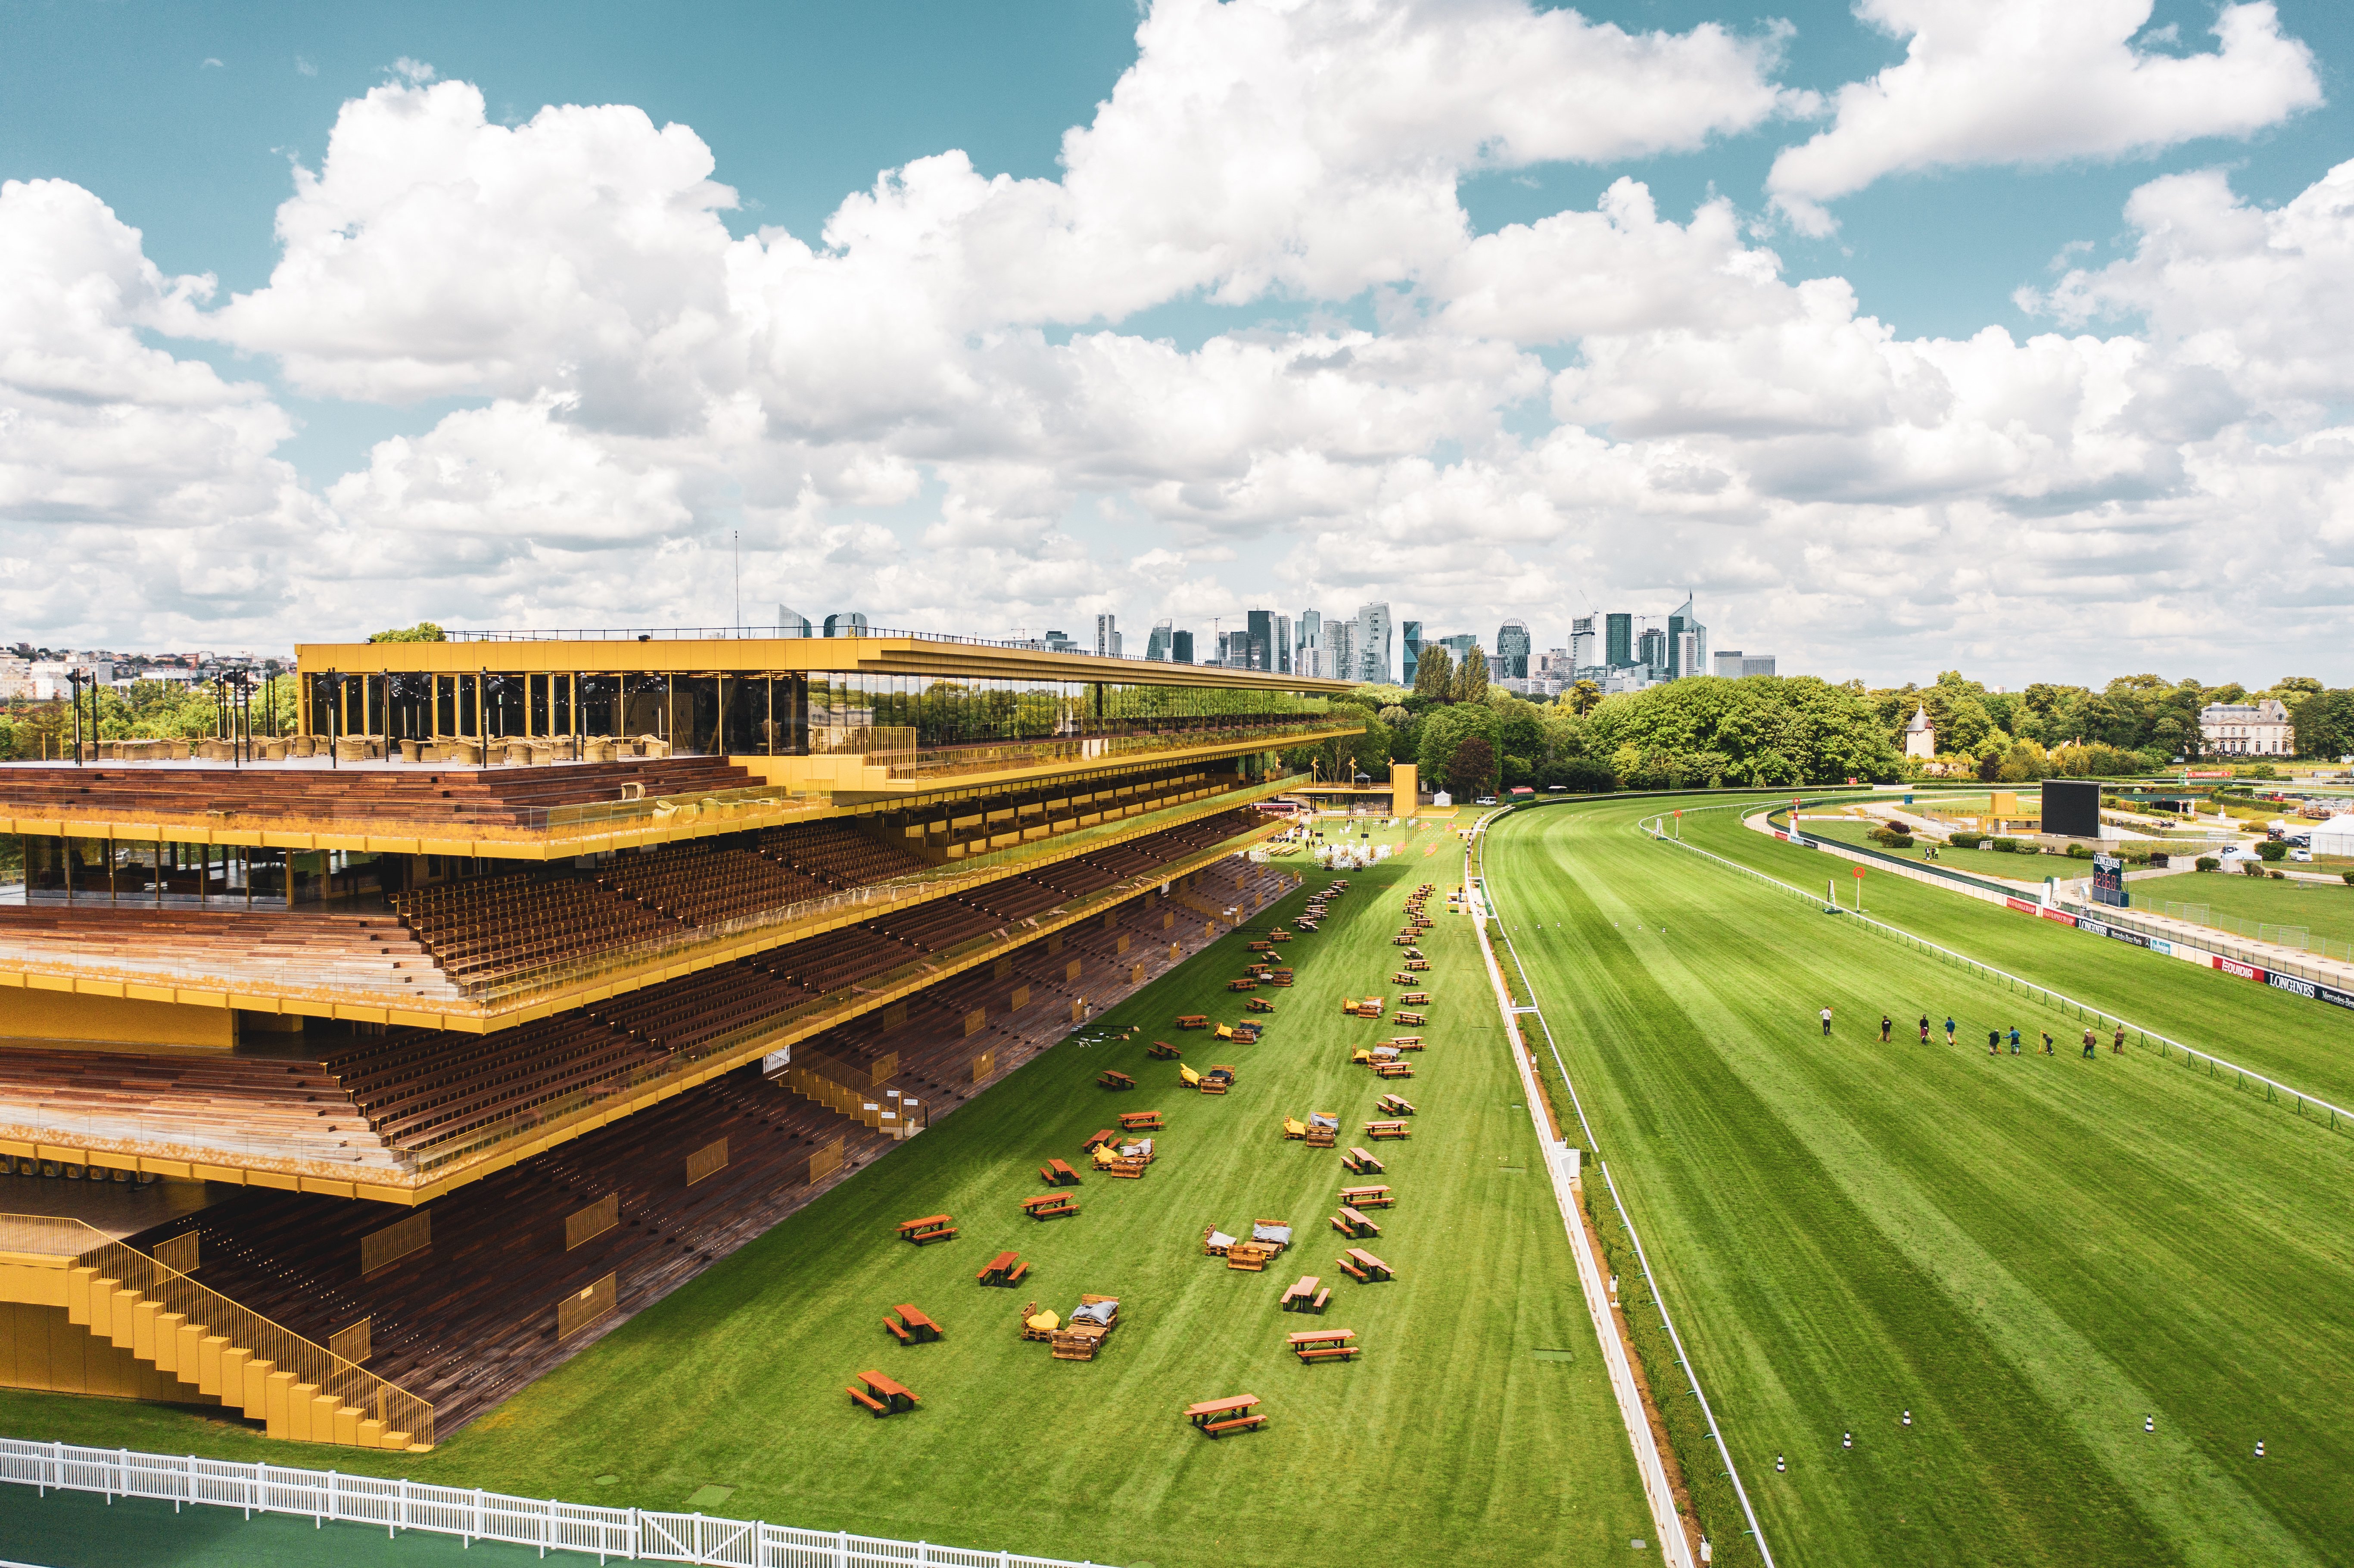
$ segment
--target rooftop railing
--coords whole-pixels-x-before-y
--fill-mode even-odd
[[[595,629],[467,629],[445,630],[446,640],[458,642],[598,641],[769,640],[838,641],[856,638],[905,640],[1140,662],[1172,663],[1173,660],[1150,658],[1144,653],[1098,654],[1093,648],[1066,640],[1061,645],[1050,644],[1046,639],[992,639],[931,631],[864,626],[836,632],[830,639],[822,630],[797,627],[631,627]],[[1189,661],[1188,667],[1282,675],[1292,672]]]

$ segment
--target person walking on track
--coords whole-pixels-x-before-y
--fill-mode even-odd
[[[2123,1054],[2126,1036],[2126,1027],[2120,1022],[2115,1029],[2113,1043],[2113,1054]]]
[[[2094,1059],[2096,1055],[2096,1033],[2088,1026],[2084,1032],[2083,1054],[2084,1059]]]
[[[1944,1026],[1948,1046],[1955,1044],[1956,1031],[1956,1025],[1955,1020],[1949,1015]]]
[[[1932,1025],[1928,1016],[1925,1014],[1919,1019],[1919,1042],[1925,1045],[1929,1044]]]
[[[1989,1049],[1990,1055],[1997,1056],[2000,1055],[2000,1038],[1999,1030],[1990,1029],[1988,1036]]]
[[[2009,1030],[2009,1039],[2012,1054],[2020,1054],[2020,1033],[2015,1025]]]
[[[1819,1012],[1823,1037],[1829,1037],[1832,1033],[1832,1010],[1828,1005]]]
[[[1891,1017],[1884,1013],[1881,1022],[1881,1029],[1880,1037],[1881,1043],[1890,1043],[1893,1027],[1893,1021]]]

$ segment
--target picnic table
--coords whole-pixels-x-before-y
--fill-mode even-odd
[[[1179,1015],[1174,1022],[1181,1030],[1191,1029],[1205,1029],[1211,1027],[1211,1022],[1206,1015]]]
[[[1385,1168],[1382,1160],[1368,1150],[1360,1147],[1352,1147],[1344,1157],[1344,1167],[1358,1174],[1381,1174],[1385,1172]]]
[[[1371,1137],[1376,1139],[1404,1139],[1411,1136],[1411,1125],[1403,1119],[1383,1119],[1367,1121],[1363,1129]]]
[[[1343,1204],[1338,1214],[1332,1217],[1331,1224],[1335,1230],[1353,1239],[1376,1239],[1380,1234],[1379,1226],[1353,1207]]]
[[[890,1309],[900,1316],[896,1322],[887,1314],[883,1318],[884,1326],[904,1344],[931,1343],[942,1338],[942,1330],[937,1323],[912,1305],[902,1304]]]
[[[918,1246],[932,1242],[953,1238],[958,1233],[950,1215],[944,1213],[900,1223],[896,1228],[901,1237]]]
[[[1395,1117],[1415,1115],[1416,1107],[1397,1094],[1385,1094],[1380,1097],[1379,1107]]]
[[[1375,1207],[1386,1208],[1394,1205],[1394,1200],[1387,1184],[1345,1187],[1341,1189],[1340,1199],[1343,1204],[1358,1208]]]
[[[1099,1086],[1119,1090],[1133,1089],[1136,1086],[1132,1077],[1121,1072],[1108,1069],[1097,1076],[1096,1082]]]
[[[1426,1024],[1427,1021],[1426,1014],[1401,1011],[1396,1016],[1397,1022],[1403,1025],[1417,1026]]]
[[[1083,1144],[1083,1151],[1093,1152],[1098,1146],[1108,1143],[1118,1143],[1118,1134],[1115,1129],[1108,1128],[1099,1129],[1086,1139]]]
[[[1165,1042],[1156,1041],[1148,1049],[1148,1056],[1157,1059],[1175,1059],[1182,1054],[1179,1047]]]
[[[1382,1260],[1362,1248],[1351,1247],[1339,1261],[1341,1268],[1363,1284],[1388,1280],[1394,1277],[1392,1268]]]
[[[1244,1394],[1223,1399],[1202,1402],[1187,1407],[1184,1413],[1192,1425],[1214,1440],[1223,1433],[1238,1430],[1250,1430],[1263,1425],[1267,1418],[1254,1408],[1261,1402],[1255,1394]]]
[[[1316,1300],[1320,1283],[1319,1277],[1303,1276],[1285,1291],[1278,1303],[1280,1309],[1290,1311],[1311,1311],[1321,1309],[1311,1305]]]
[[[1056,1192],[1034,1196],[1023,1201],[1023,1210],[1030,1218],[1040,1220],[1074,1215],[1080,1212],[1077,1201],[1067,1193]]]
[[[1052,1186],[1075,1186],[1080,1184],[1079,1173],[1060,1158],[1052,1158],[1040,1171],[1041,1178]]]
[[[1384,1079],[1412,1078],[1415,1075],[1415,1070],[1411,1065],[1396,1060],[1377,1060],[1373,1065],[1375,1075]]]
[[[875,1369],[855,1373],[857,1383],[845,1389],[854,1403],[869,1410],[879,1418],[903,1411],[912,1411],[919,1402],[918,1395]]]
[[[1119,1118],[1122,1130],[1157,1130],[1164,1126],[1162,1113],[1153,1110],[1122,1113]]]
[[[1426,1049],[1422,1035],[1395,1035],[1384,1044],[1399,1051],[1420,1051]]]
[[[1029,1265],[1020,1259],[1019,1253],[1008,1250],[998,1255],[976,1275],[976,1282],[983,1286],[1013,1287],[1028,1270]]]
[[[1361,1348],[1352,1343],[1354,1334],[1352,1330],[1336,1329],[1321,1329],[1288,1335],[1288,1343],[1304,1364],[1323,1361],[1343,1361],[1353,1359]]]
[[[1425,991],[1410,991],[1401,996],[1399,1001],[1402,1005],[1428,1005],[1432,1001],[1431,993]]]

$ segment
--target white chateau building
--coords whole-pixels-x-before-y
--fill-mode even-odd
[[[2267,698],[2257,704],[2210,704],[2201,709],[2200,716],[2203,750],[2210,756],[2291,756],[2295,750],[2294,729],[2287,709],[2278,700]]]

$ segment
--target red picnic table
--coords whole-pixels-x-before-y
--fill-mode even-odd
[[[858,1382],[864,1384],[868,1397],[862,1402],[871,1407],[879,1404],[882,1407],[876,1414],[883,1414],[913,1410],[919,1402],[918,1395],[877,1370],[870,1370],[855,1374]],[[857,1391],[854,1388],[851,1392],[857,1398]]]
[[[1061,1159],[1050,1159],[1046,1165],[1041,1168],[1041,1175],[1051,1186],[1076,1186],[1080,1184],[1079,1175],[1069,1164]]]
[[[1288,1343],[1304,1364],[1321,1361],[1344,1361],[1354,1358],[1360,1348],[1352,1343],[1355,1335],[1352,1330],[1338,1329],[1325,1329],[1288,1335]]]
[[[886,1314],[883,1325],[905,1344],[925,1343],[940,1340],[943,1332],[937,1323],[912,1305],[901,1304],[890,1309],[899,1314],[899,1321],[896,1322]]]
[[[1367,1283],[1392,1279],[1393,1272],[1388,1265],[1361,1247],[1348,1248],[1340,1262],[1341,1268],[1361,1282]]]
[[[1027,1271],[1029,1266],[1020,1260],[1018,1252],[1005,1251],[998,1255],[976,1275],[977,1283],[985,1286],[1013,1287]]]
[[[1331,1295],[1329,1288],[1321,1288],[1319,1277],[1304,1276],[1285,1292],[1279,1302],[1279,1309],[1320,1314]]]
[[[1254,1394],[1244,1394],[1223,1399],[1202,1402],[1187,1407],[1184,1413],[1191,1423],[1213,1440],[1225,1431],[1252,1429],[1263,1425],[1267,1417],[1254,1411],[1260,1400]]]
[[[899,1223],[896,1228],[901,1237],[919,1246],[930,1242],[953,1238],[958,1234],[950,1215],[944,1213]]]

